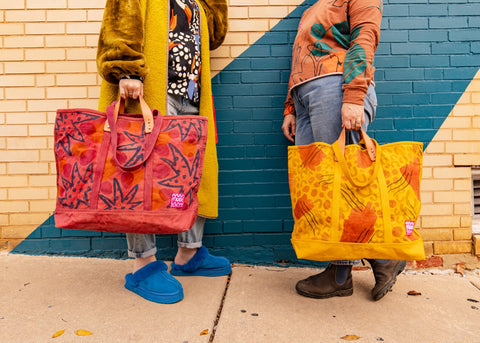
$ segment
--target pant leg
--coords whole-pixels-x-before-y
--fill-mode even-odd
[[[295,145],[307,145],[314,142],[324,142],[328,144],[334,143],[338,138],[342,129],[341,109],[343,102],[343,75],[331,75],[310,81],[295,88],[292,92],[296,113],[296,126]],[[369,124],[373,121],[376,112],[377,100],[374,86],[370,85],[367,91],[364,103],[365,113],[365,123],[361,126],[366,132]],[[357,144],[360,140],[358,131],[347,131],[346,138],[346,144]]]
[[[178,234],[177,246],[187,248],[201,248],[202,244],[203,235],[206,218],[198,216],[196,220],[191,229],[184,232]]]
[[[195,222],[192,227],[188,230],[184,232],[178,234],[177,243],[178,247],[191,248],[198,248],[202,246],[202,242],[204,229],[204,226],[206,219],[203,217],[198,216]],[[169,115],[199,115],[199,110],[198,105],[180,96],[168,94],[168,107]]]
[[[338,138],[342,129],[341,109],[343,102],[343,75],[332,75],[310,81],[295,88],[292,92],[296,113],[296,126],[295,145],[307,145],[314,142],[324,142],[328,144],[334,143]],[[368,126],[375,116],[377,101],[374,85],[370,85],[367,92],[364,103],[365,113],[365,122],[361,127],[366,131]],[[357,144],[360,140],[359,132],[355,131],[347,131],[346,138],[346,144]],[[337,261],[330,261],[334,264],[347,265],[359,264],[359,260],[341,260]]]
[[[295,145],[307,145],[314,142],[323,142],[330,144],[336,141],[339,136],[342,129],[341,112],[343,93],[341,87],[343,83],[343,79],[341,75],[333,75],[312,80],[295,88],[292,93],[296,112],[296,126]]]
[[[127,233],[126,236],[128,251],[128,256],[135,258],[142,258],[149,257],[155,255],[157,251],[156,244],[156,239],[154,234],[143,234]]]

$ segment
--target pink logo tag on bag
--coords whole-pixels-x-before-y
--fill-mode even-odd
[[[171,196],[170,207],[173,208],[183,208],[185,204],[185,194],[183,193],[172,193]]]
[[[413,221],[406,220],[405,223],[406,235],[409,236],[411,235],[414,229],[415,222]]]

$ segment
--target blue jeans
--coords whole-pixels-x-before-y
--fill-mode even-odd
[[[156,244],[155,234],[141,234],[127,233],[126,235],[128,250],[128,257],[143,258],[155,255],[157,251]],[[198,248],[202,246],[202,242],[204,226],[206,218],[198,216],[191,229],[178,234],[178,238],[177,243],[178,247],[193,248]],[[198,105],[180,96],[168,94],[168,115],[199,115],[199,110]]]
[[[316,142],[324,142],[328,144],[334,143],[338,138],[342,129],[341,109],[343,101],[343,92],[342,87],[344,82],[342,75],[332,75],[312,80],[293,88],[292,93],[296,114],[296,122],[295,145],[306,145]],[[375,116],[377,101],[375,89],[372,83],[368,89],[364,100],[365,116],[365,122],[362,126],[366,132],[368,126]],[[358,131],[346,131],[346,144],[356,144],[361,140]],[[358,264],[359,261],[342,260],[330,262],[336,264],[349,265]]]

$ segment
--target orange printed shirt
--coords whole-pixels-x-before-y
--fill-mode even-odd
[[[284,115],[295,113],[291,91],[296,86],[316,78],[334,74],[341,74],[344,78],[344,95],[343,102],[363,105],[367,89],[374,77],[373,58],[379,42],[383,5],[383,0],[319,0],[304,12],[300,22],[292,53],[292,67],[289,82],[289,89],[285,106]]]

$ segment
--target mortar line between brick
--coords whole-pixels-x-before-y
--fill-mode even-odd
[[[228,277],[226,283],[225,288],[221,302],[218,309],[216,318],[213,326],[211,336],[210,334],[209,341],[207,342],[211,343],[214,342],[217,326],[221,317],[222,312],[227,293],[230,283],[233,271],[228,275]]]

